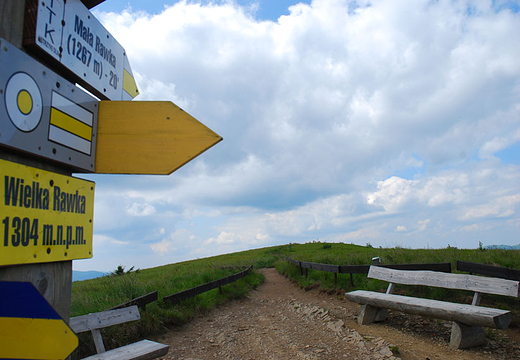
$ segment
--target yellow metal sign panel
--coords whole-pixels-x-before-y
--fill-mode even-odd
[[[170,174],[223,139],[223,138],[171,102],[167,101],[100,101],[99,105],[95,173],[131,174]]]
[[[0,266],[20,264],[50,262],[88,258],[92,257],[94,182],[54,173],[0,159],[0,181],[4,182],[0,185]]]

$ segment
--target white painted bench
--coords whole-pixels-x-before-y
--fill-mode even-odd
[[[166,355],[170,346],[148,340],[144,340],[128,345],[107,351],[105,349],[99,329],[140,319],[139,308],[135,305],[129,307],[90,314],[71,318],[70,322],[70,326],[75,333],[79,333],[87,331],[91,331],[96,348],[97,354],[84,359],[92,360],[97,359],[120,360],[141,360],[154,359],[158,357]]]
[[[371,266],[367,277],[386,281],[390,283],[386,293],[358,290],[346,294],[347,299],[363,305],[357,320],[362,325],[369,324],[375,321],[382,321],[386,319],[387,309],[390,309],[431,318],[453,321],[450,343],[450,347],[460,349],[486,344],[485,334],[482,327],[505,329],[510,325],[512,315],[510,311],[478,306],[482,293],[519,297],[519,281],[460,274],[456,274],[427,271],[396,270],[377,266]],[[392,294],[395,284],[420,285],[474,291],[473,301],[471,305],[405,296]]]

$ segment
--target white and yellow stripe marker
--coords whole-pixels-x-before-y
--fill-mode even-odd
[[[92,154],[92,143],[94,115],[82,107],[56,92],[53,90],[52,95],[49,131],[49,140],[65,146],[88,155]]]

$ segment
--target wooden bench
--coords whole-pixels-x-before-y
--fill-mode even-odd
[[[482,293],[519,297],[519,281],[460,274],[452,274],[429,271],[419,271],[397,270],[375,266],[371,266],[367,277],[386,281],[390,283],[386,293],[359,290],[347,293],[345,298],[363,305],[358,318],[359,325],[369,324],[375,321],[382,321],[386,319],[387,309],[433,318],[453,321],[450,343],[450,347],[460,349],[486,344],[485,334],[482,327],[504,329],[508,327],[511,321],[511,312],[509,311],[479,306]],[[473,301],[471,305],[405,296],[392,294],[395,284],[420,285],[474,291]]]
[[[129,359],[139,360],[154,359],[158,357],[166,355],[169,349],[169,345],[159,343],[147,340],[143,340],[135,343],[107,351],[105,349],[99,329],[140,319],[139,308],[135,305],[134,306],[126,307],[122,309],[112,310],[75,317],[70,319],[70,326],[75,333],[79,333],[87,331],[91,331],[96,348],[97,354],[86,358],[90,360],[99,359],[108,359],[113,360],[120,359],[131,360]]]

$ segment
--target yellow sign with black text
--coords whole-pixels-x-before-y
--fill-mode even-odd
[[[63,175],[3,160],[0,160],[0,196],[0,266],[33,263],[52,262],[88,258],[92,257],[94,182]]]

